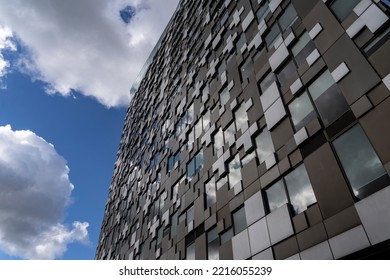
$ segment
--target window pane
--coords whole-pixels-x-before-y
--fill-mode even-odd
[[[282,206],[288,202],[285,190],[283,181],[281,180],[280,180],[272,186],[265,191],[268,202],[269,210],[272,211]]]
[[[221,106],[223,106],[228,102],[230,98],[230,94],[227,88],[225,88],[220,94],[220,98]]]
[[[267,16],[270,10],[269,11],[269,7],[267,3],[260,7],[261,8],[257,11],[256,15],[259,23]]]
[[[288,105],[290,111],[292,120],[296,130],[297,131],[303,127],[316,117],[316,114],[307,93],[305,91],[303,94],[298,97],[291,103]]]
[[[214,153],[217,154],[218,154],[219,150],[222,149],[222,148],[224,144],[223,134],[221,129],[219,129],[217,133],[214,136]]]
[[[293,73],[296,72],[296,67],[293,61],[294,60],[290,60],[284,67],[277,75],[281,87],[286,86],[287,84],[291,78]]]
[[[270,30],[265,37],[266,44],[268,48],[269,49],[273,47],[274,43],[281,35],[279,28],[276,23],[270,29]]]
[[[233,228],[231,228],[222,234],[221,235],[221,244],[223,244],[230,240],[231,240],[231,239],[233,236]]]
[[[296,12],[291,3],[286,9],[280,18],[279,21],[280,26],[283,31],[284,31],[289,27],[296,21],[298,17]]]
[[[217,229],[215,226],[214,228],[207,232],[208,251],[208,259],[211,260],[218,260],[219,258],[219,240],[218,236]]]
[[[240,68],[240,70],[242,82],[245,82],[253,72],[253,63],[251,57],[250,57],[246,59],[246,60]]]
[[[237,154],[233,160],[229,163],[229,184],[230,188],[232,188],[238,183],[241,181],[241,167],[240,160],[238,152]]]
[[[314,100],[315,100],[324,92],[335,83],[335,82],[329,70],[327,70],[317,78],[308,88],[311,95]]]
[[[201,151],[196,155],[195,159],[196,163],[195,169],[197,173],[198,172],[203,168],[203,151]]]
[[[236,234],[240,232],[246,228],[247,226],[245,212],[245,208],[243,207],[242,206],[239,210],[233,213],[233,217],[234,233]]]
[[[359,0],[336,0],[331,3],[330,8],[334,13],[335,15],[341,22],[349,16],[353,10],[353,8],[361,1]]]
[[[242,129],[243,132],[247,127],[248,118],[247,115],[246,110],[244,104],[241,104],[239,108],[235,111],[234,116],[235,114],[235,120],[238,131],[240,129]]]
[[[205,185],[206,197],[206,205],[207,207],[211,207],[216,201],[216,188],[215,181],[214,177]]]
[[[190,244],[186,247],[186,260],[195,260],[195,243],[192,243]]]
[[[295,57],[311,40],[310,36],[309,36],[308,32],[304,32],[299,38],[298,40],[291,49],[292,52]]]
[[[188,164],[187,167],[187,177],[192,178],[194,176],[195,172],[195,163],[193,158]]]
[[[272,83],[276,81],[276,77],[274,73],[272,72],[271,72],[260,82],[260,86],[261,92],[262,92],[266,91]]]
[[[256,142],[257,150],[257,155],[260,163],[264,162],[267,157],[272,153],[274,152],[274,148],[270,133],[266,128],[261,132],[262,133],[255,138]]]
[[[349,181],[354,193],[356,197],[361,197],[362,188],[382,176],[387,174],[381,162],[362,129],[360,125],[356,125],[333,142],[334,146],[343,168]]]
[[[307,209],[308,206],[316,202],[316,200],[309,178],[305,168],[303,164],[296,169],[285,177],[287,188],[288,194],[289,192],[290,201],[294,208],[295,213],[298,214]]]

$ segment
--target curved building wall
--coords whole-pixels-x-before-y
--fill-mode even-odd
[[[387,1],[301,0],[196,1],[182,0],[129,106],[118,154],[96,255],[96,259],[288,259],[382,258],[389,255],[390,221],[387,216],[390,211],[390,114],[389,13]]]

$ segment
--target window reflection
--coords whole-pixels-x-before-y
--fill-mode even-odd
[[[278,21],[282,30],[284,31],[289,27],[294,24],[294,23],[298,18],[298,16],[292,4],[290,4],[285,10],[284,12]]]
[[[219,237],[217,231],[217,227],[214,227],[214,228],[208,231],[207,233],[208,251],[208,260],[218,260],[219,258]]]
[[[360,125],[356,125],[338,138],[333,143],[336,151],[349,182],[356,197],[362,198],[383,187],[389,185],[389,178],[380,160],[365,134]]]
[[[333,1],[332,1],[329,7],[334,13],[340,22],[344,21],[352,12],[355,7],[360,1],[361,0],[347,0],[349,1],[341,0],[335,0]]]
[[[287,197],[284,186],[283,180],[280,180],[265,191],[268,203],[269,211],[271,212],[276,209],[282,206],[288,202]]]
[[[270,133],[267,128],[264,128],[263,130],[255,139],[257,150],[256,148],[258,158],[260,163],[264,162],[266,158],[274,152],[274,148]]]
[[[240,232],[246,228],[247,226],[246,218],[245,213],[245,209],[246,208],[242,207],[240,209],[233,213],[233,218],[234,234],[236,234]]]
[[[307,209],[307,207],[316,202],[316,200],[309,178],[305,168],[303,164],[302,164],[292,172],[284,177],[285,179],[290,200],[296,214],[300,213]]]
[[[228,173],[229,180],[229,184],[230,188],[232,188],[238,183],[241,181],[241,166],[239,154],[237,153],[233,160],[229,163],[229,175]]]
[[[216,188],[215,179],[213,176],[212,179],[208,182],[205,184],[206,200],[206,206],[207,208],[210,207],[215,203],[216,203]]]
[[[297,131],[303,127],[316,117],[316,114],[306,91],[298,97],[294,99],[294,101],[289,104],[289,110],[291,114],[291,118],[293,122],[294,126],[296,130]]]

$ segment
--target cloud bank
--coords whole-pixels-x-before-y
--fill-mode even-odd
[[[64,211],[71,201],[71,193],[74,188],[69,179],[69,169],[64,158],[57,153],[52,145],[29,130],[13,131],[11,127],[9,125],[0,127],[0,250],[10,255],[16,256],[27,259],[53,259],[60,256],[66,251],[67,245],[73,242],[79,242],[88,243],[88,223],[75,221],[69,229],[63,222]]]
[[[9,66],[9,62],[4,58],[3,52],[10,51],[15,51],[16,47],[12,40],[13,34],[12,36],[12,32],[9,28],[0,26],[0,79],[8,73],[7,72]],[[2,88],[1,81],[1,79],[0,82],[0,88]]]
[[[109,1],[101,0],[37,0],[33,1],[23,0],[0,0],[0,25],[8,27],[27,51],[19,58],[17,68],[35,79],[41,80],[47,84],[46,92],[50,94],[58,93],[65,96],[71,95],[74,90],[96,99],[107,107],[116,106],[127,106],[130,98],[129,91],[131,86],[178,4],[179,0],[113,0]],[[135,13],[128,18],[121,16],[120,12],[131,6]]]

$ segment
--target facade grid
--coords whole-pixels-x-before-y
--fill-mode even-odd
[[[136,89],[127,113],[107,203],[96,255],[98,259],[369,259],[390,258],[390,116],[390,26],[388,1],[370,0],[239,0],[201,1],[181,0]]]

